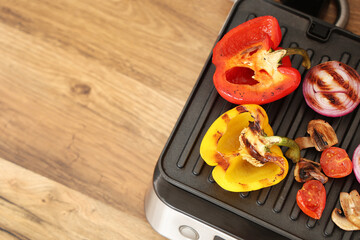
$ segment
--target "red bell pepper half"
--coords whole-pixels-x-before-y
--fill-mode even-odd
[[[245,104],[249,103],[258,104],[265,104],[279,99],[293,92],[299,85],[301,80],[301,76],[298,70],[292,67],[288,55],[300,54],[304,57],[303,66],[310,69],[310,60],[305,50],[296,48],[282,49],[278,47],[281,41],[281,31],[277,19],[271,16],[261,16],[243,23],[229,31],[216,45],[213,51],[213,56],[212,60],[216,68],[216,70],[213,78],[215,87],[221,96],[228,101],[237,104]]]

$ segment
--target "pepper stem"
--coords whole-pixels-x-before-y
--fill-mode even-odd
[[[279,63],[281,59],[286,56],[295,55],[295,54],[300,55],[303,57],[302,66],[307,69],[309,69],[311,66],[311,62],[308,54],[305,49],[299,48],[288,48],[284,49],[281,49],[274,51],[270,53],[269,54],[277,58]]]
[[[285,154],[285,156],[293,161],[293,163],[295,163],[299,161],[300,157],[300,149],[299,147],[294,140],[291,139],[286,137],[274,136],[266,136],[265,138],[267,141],[268,142],[267,147],[269,148],[274,145],[287,147],[289,148]]]

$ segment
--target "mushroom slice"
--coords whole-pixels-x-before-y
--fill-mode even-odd
[[[311,137],[299,137],[295,139],[295,141],[298,145],[300,149],[300,150],[308,148],[314,147],[314,145],[310,138]]]
[[[360,228],[360,198],[359,193],[355,190],[354,190],[349,193],[343,192],[340,193],[340,203],[345,215],[347,219],[355,225]]]
[[[305,182],[314,179],[318,180],[322,183],[324,184],[328,181],[328,177],[324,175],[321,171],[321,168],[320,163],[315,162],[304,158],[301,158],[299,162],[296,164],[294,172],[294,176],[296,181],[299,182]]]
[[[322,151],[338,143],[338,140],[335,132],[331,125],[325,121],[320,119],[315,119],[317,120],[311,120],[308,125],[307,132],[310,136],[308,137],[300,137],[296,139],[295,138],[295,142],[299,145],[300,150],[301,149],[312,147],[315,147],[317,151]]]
[[[360,230],[360,228],[355,225],[351,222],[343,215],[341,210],[337,208],[335,208],[332,213],[331,218],[334,223],[340,228],[346,231],[351,231]]]

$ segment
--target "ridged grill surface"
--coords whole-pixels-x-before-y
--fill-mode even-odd
[[[211,55],[198,79],[196,85],[160,159],[162,173],[169,182],[190,192],[252,221],[268,227],[274,231],[281,233],[285,232],[295,239],[360,239],[360,232],[344,232],[334,225],[331,219],[331,212],[335,207],[339,208],[339,192],[348,192],[354,189],[360,190],[360,185],[356,180],[353,174],[345,178],[335,180],[331,178],[325,185],[327,196],[326,207],[320,220],[315,220],[304,215],[296,204],[296,194],[302,185],[294,180],[294,165],[290,163],[288,175],[283,181],[275,186],[252,192],[238,193],[227,192],[220,188],[214,181],[211,175],[212,167],[207,166],[199,155],[199,146],[204,135],[214,120],[223,113],[235,106],[220,97],[214,88],[212,78],[215,69],[211,62]],[[310,19],[277,4],[262,0],[252,0],[250,1],[239,1],[230,15],[224,27],[223,33],[243,22],[257,16],[266,15],[275,16],[279,21],[283,35],[281,47],[300,47],[306,49],[311,59],[312,65],[331,60],[338,60],[351,66],[360,72],[360,38],[342,30],[334,30],[326,41],[319,41],[305,35],[310,23]],[[316,113],[307,106],[303,97],[301,84],[298,89],[288,96],[280,100],[263,106],[268,114],[270,123],[276,135],[294,138],[307,135],[306,130],[308,122],[313,119],[323,119],[331,124],[337,134],[339,141],[338,147],[345,148],[351,157],[354,150],[360,142],[360,108],[343,117],[337,118],[324,117]],[[313,149],[302,150],[302,157],[318,162],[321,154]],[[301,65],[302,58],[295,55],[292,59],[293,67],[297,68],[304,78],[306,71]]]

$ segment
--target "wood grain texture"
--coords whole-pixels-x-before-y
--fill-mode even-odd
[[[0,182],[0,239],[161,239],[146,222],[143,209],[144,194],[151,181],[153,170],[159,155],[207,58],[232,5],[230,0],[142,0],[59,0],[0,0],[0,6]],[[360,1],[350,0],[351,8],[350,22],[347,29],[360,35]]]
[[[157,235],[147,227],[147,223],[125,213],[117,210],[108,205],[80,193],[16,165],[0,158],[0,169],[8,169],[0,175],[0,212],[2,216],[11,216],[11,218],[0,217],[0,235],[1,239],[46,239],[50,240],[63,239],[71,239],[75,240],[84,239],[102,239],[106,240],[125,239],[137,239],[141,236],[146,236],[150,239],[156,239]]]

